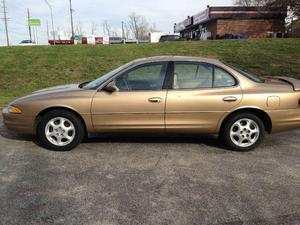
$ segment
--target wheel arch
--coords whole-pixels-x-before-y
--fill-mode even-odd
[[[36,130],[39,123],[42,117],[49,112],[55,110],[63,110],[68,111],[76,115],[81,121],[84,127],[85,131],[85,136],[87,136],[88,135],[87,128],[85,121],[81,115],[79,113],[72,109],[67,107],[60,106],[56,106],[54,107],[49,107],[44,109],[40,112],[38,114],[35,119],[35,125],[34,129]]]
[[[233,116],[237,114],[244,113],[249,113],[253,114],[261,119],[264,124],[265,128],[268,133],[271,133],[272,131],[272,126],[273,126],[271,118],[264,110],[256,108],[242,108],[234,111],[227,115],[223,120],[219,128],[219,132],[223,132],[222,131],[227,121]]]

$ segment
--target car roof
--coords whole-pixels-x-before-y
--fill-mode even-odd
[[[210,58],[197,57],[179,56],[154,56],[156,57],[152,57],[137,59],[133,61],[135,64],[148,63],[155,62],[174,61],[180,61],[197,62],[202,62],[214,64],[219,64],[221,63],[219,60]]]

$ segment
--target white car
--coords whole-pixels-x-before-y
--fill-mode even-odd
[[[24,40],[22,41],[17,45],[22,46],[31,46],[36,45],[35,42],[34,42],[30,40]]]

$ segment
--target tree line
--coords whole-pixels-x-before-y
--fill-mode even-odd
[[[154,24],[150,25],[148,21],[145,16],[137,14],[133,12],[128,16],[128,20],[123,22],[122,23],[122,35],[119,34],[120,32],[114,29],[113,29],[108,20],[103,21],[102,26],[102,31],[103,35],[107,35],[111,37],[120,37],[128,39],[132,38],[138,40],[140,40],[145,39],[149,37],[149,33],[157,31],[156,29],[156,25]],[[100,29],[98,24],[94,22],[91,22],[90,29],[89,33],[93,35],[99,34],[99,29]],[[80,21],[76,26],[76,34],[79,35],[83,35],[85,30],[84,31],[83,25]],[[120,26],[121,28],[121,23]]]
[[[235,1],[236,5],[249,6],[258,6],[268,8],[276,8],[280,9],[284,11],[288,11],[289,12],[289,16],[293,18],[299,18],[300,14],[300,0],[237,0]]]

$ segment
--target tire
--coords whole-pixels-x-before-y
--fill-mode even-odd
[[[242,113],[231,116],[228,121],[224,125],[220,133],[219,137],[230,150],[244,152],[249,151],[254,149],[260,145],[264,139],[266,134],[265,127],[261,119],[255,115],[250,113]]]
[[[78,116],[71,112],[66,110],[62,110],[54,110],[47,113],[40,119],[37,128],[37,135],[38,141],[41,145],[43,147],[50,150],[59,151],[69,151],[73,149],[79,145],[82,141],[85,136],[85,129],[84,125]]]

